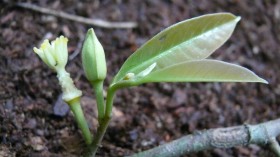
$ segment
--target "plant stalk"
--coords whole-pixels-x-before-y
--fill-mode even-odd
[[[103,81],[100,81],[96,82],[92,82],[91,84],[93,88],[96,95],[96,99],[98,112],[98,120],[100,124],[103,118],[104,118],[105,112],[105,106],[103,92]]]
[[[92,143],[89,148],[89,150],[88,150],[86,155],[84,156],[89,157],[95,157],[96,153],[98,149],[101,145],[102,140],[105,134],[111,118],[109,117],[104,117],[101,121],[100,126],[98,128],[95,138],[94,138]]]
[[[92,142],[92,135],[90,131],[86,120],[82,109],[80,103],[80,97],[76,98],[68,102],[67,102],[70,107],[70,108],[73,113],[77,123],[82,132],[82,134],[84,138],[87,145],[90,145]]]
[[[109,124],[110,120],[111,120],[112,110],[113,101],[115,93],[115,90],[112,90],[112,88],[109,88],[108,91],[106,102],[106,111],[104,116],[101,120],[100,118],[99,125],[101,126],[99,126],[95,137],[89,149],[86,153],[85,156],[88,157],[95,157],[97,151],[99,146],[101,146],[102,138],[103,140],[104,134],[105,134]]]
[[[105,117],[111,117],[112,111],[113,102],[115,94],[116,89],[112,88],[109,88],[108,91],[106,101],[106,108]]]

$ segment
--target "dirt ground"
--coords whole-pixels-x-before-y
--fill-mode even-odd
[[[214,53],[211,57],[216,59],[238,64],[247,67],[268,81],[269,85],[253,83],[153,83],[119,91],[114,104],[114,115],[104,139],[102,147],[98,152],[98,156],[106,157],[123,156],[151,148],[193,132],[197,130],[238,125],[246,123],[254,124],[274,119],[280,116],[280,83],[280,68],[280,1],[274,0],[209,0],[143,0],[139,1],[117,0],[86,0],[82,1],[76,0],[58,1],[44,0],[37,1],[27,0],[22,2],[28,2],[36,5],[86,17],[95,18],[111,21],[134,21],[138,23],[138,27],[133,29],[108,29],[93,27],[105,49],[108,68],[108,77],[105,83],[106,87],[128,56],[150,38],[164,28],[182,20],[208,13],[229,12],[243,17],[229,41]],[[39,46],[43,39],[47,38],[54,39],[61,34],[69,38],[69,53],[70,57],[67,69],[75,80],[76,85],[83,90],[82,103],[92,131],[96,131],[96,119],[95,98],[89,85],[84,76],[81,63],[80,50],[85,33],[91,26],[8,5],[0,1],[0,125],[0,156],[17,156],[42,157],[79,156],[85,147],[79,131],[67,105],[62,102],[60,96],[61,92],[55,73],[46,67],[32,51],[34,46]],[[218,149],[196,153],[185,156],[192,157],[274,157],[268,148],[254,145],[245,147],[237,147],[230,149]]]

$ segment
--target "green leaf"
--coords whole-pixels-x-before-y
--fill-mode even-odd
[[[231,35],[236,25],[240,18],[228,13],[218,13],[216,14],[210,14],[177,23],[164,30],[155,36],[147,42],[128,58],[118,73],[115,77],[112,83],[113,84],[123,80],[128,73],[132,73],[136,75],[147,69],[156,62],[156,67],[151,70],[155,71],[180,63],[188,61],[197,60],[203,59],[207,57],[214,51],[222,45]]]
[[[267,81],[259,77],[254,73],[246,68],[234,64],[228,63],[221,61],[206,59],[202,59],[204,60],[189,61],[170,66],[150,73],[150,74],[144,77],[136,78],[135,84],[140,84],[150,82],[255,82],[268,83]]]

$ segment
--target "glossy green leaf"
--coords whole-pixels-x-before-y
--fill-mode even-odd
[[[210,14],[177,23],[164,30],[155,36],[141,47],[134,53],[128,58],[114,79],[112,83],[113,84],[123,80],[128,73],[137,75],[143,71],[156,63],[156,67],[151,70],[155,71],[180,63],[188,61],[197,60],[203,59],[207,57],[214,51],[222,45],[231,35],[236,25],[240,18],[228,13],[218,13],[216,14]]]
[[[228,63],[221,61],[206,59],[201,60],[191,61],[181,63],[165,68],[152,72],[144,77],[135,78],[136,81],[135,84],[140,84],[150,82],[256,82],[267,83],[267,81],[259,77],[254,73],[246,68],[234,64]]]

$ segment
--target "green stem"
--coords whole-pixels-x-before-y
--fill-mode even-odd
[[[109,87],[107,94],[106,103],[105,114],[103,118],[99,119],[99,123],[100,125],[98,128],[97,133],[88,151],[85,153],[88,153],[84,155],[87,157],[95,157],[96,151],[97,153],[98,148],[101,144],[101,142],[108,127],[112,114],[113,101],[115,94],[116,90],[130,85],[134,85],[130,82],[127,81],[122,83],[115,85]],[[96,96],[99,97],[101,96]]]
[[[98,112],[98,116],[99,124],[104,117],[105,111],[105,106],[103,92],[103,81],[99,81],[97,82],[92,82],[91,84],[93,88],[96,95],[96,99]]]
[[[112,110],[113,101],[115,93],[116,90],[113,88],[109,88],[108,90],[106,102],[106,111],[103,119],[100,119],[100,126],[99,126],[95,137],[91,145],[91,146],[85,155],[87,157],[95,157],[96,151],[97,153],[98,148],[101,144],[101,142],[107,129],[111,118]]]
[[[88,157],[95,157],[97,151],[99,146],[101,145],[102,140],[104,136],[108,126],[111,118],[110,117],[106,117],[99,122],[101,122],[99,127],[98,128],[96,135],[88,151],[86,152],[89,153],[84,156]]]
[[[137,82],[129,81],[122,81],[116,84],[111,85],[108,90],[107,95],[106,104],[106,108],[105,117],[111,117],[112,111],[113,101],[115,94],[115,92],[119,89],[121,89],[127,87],[134,86],[138,85]]]
[[[92,142],[92,136],[87,123],[86,119],[85,119],[83,111],[80,104],[80,97],[76,98],[68,102],[67,102],[71,109],[71,110],[73,113],[77,123],[78,123],[78,125],[82,132],[84,138],[87,145],[90,145]]]
[[[111,117],[112,111],[113,102],[115,94],[116,89],[112,88],[109,88],[107,93],[106,104],[106,108],[105,117]]]

